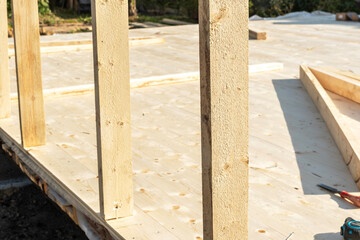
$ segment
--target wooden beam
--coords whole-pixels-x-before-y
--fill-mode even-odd
[[[40,47],[57,47],[61,46],[78,45],[91,45],[92,47],[92,40],[76,40],[74,41],[62,41],[60,42],[56,41],[42,42],[40,43]],[[14,46],[13,44],[9,44],[9,48],[14,48]]]
[[[42,47],[59,47],[64,46],[85,45],[90,45],[89,50],[92,50],[92,40],[77,40],[73,41],[63,41],[59,42],[57,41],[41,42],[40,45]],[[139,46],[156,44],[160,44],[165,43],[165,39],[163,38],[149,37],[131,37],[133,38],[129,38],[129,46]],[[14,44],[9,44],[9,48],[14,48]]]
[[[102,216],[106,219],[112,219],[132,215],[133,207],[133,191],[131,145],[130,104],[130,85],[129,62],[128,19],[128,2],[115,0],[101,1],[92,0],[93,31],[95,86],[97,131],[98,162],[100,194],[100,211]]]
[[[0,64],[0,118],[5,118],[10,117],[11,113],[10,92],[9,64],[8,53],[8,30],[7,7],[7,0],[0,0]]]
[[[346,15],[349,20],[355,21],[359,21],[359,18],[357,13],[355,12],[347,12]]]
[[[257,64],[249,65],[249,74],[255,73],[259,73],[271,71],[282,71],[284,67],[283,63],[267,63],[263,64]]]
[[[140,78],[135,78],[130,80],[130,88],[140,88],[154,86],[171,84],[182,83],[200,80],[200,76],[199,72],[190,72],[186,73],[174,74],[155,76]],[[50,97],[67,96],[81,95],[90,94],[94,94],[94,84],[83,84],[85,85],[80,85],[65,87],[46,89],[43,90],[43,94],[44,98]],[[283,63],[269,63],[267,64],[261,64],[249,65],[249,73],[260,73],[270,71],[279,71],[283,69]],[[17,100],[18,98],[17,93],[10,93],[10,100]]]
[[[22,141],[23,146],[26,147],[41,145],[45,144],[45,119],[42,86],[40,47],[39,25],[38,10],[38,4],[37,0],[12,0],[12,9],[14,28],[15,54],[16,60],[16,67],[18,91],[19,100],[20,122]]]
[[[203,214],[204,239],[248,239],[248,109],[248,41],[249,37],[248,20],[248,0],[200,0],[199,5],[200,60],[201,110],[202,154]]]
[[[85,40],[83,41],[74,41],[52,42],[42,42],[40,43],[41,49],[41,54],[56,53],[63,52],[84,51],[93,50],[93,45],[91,40]],[[129,46],[132,47],[148,45],[152,45],[165,43],[165,40],[163,38],[147,37],[141,37],[139,38],[130,38],[129,41]],[[14,55],[13,44],[9,44],[9,57]]]
[[[331,67],[316,67],[316,68],[321,70],[335,73],[345,76],[349,78],[356,79],[354,80],[360,81],[360,75],[357,74],[353,72],[348,71],[335,68]]]
[[[346,125],[341,123],[342,115],[318,80],[307,66],[300,66],[300,78],[302,82],[324,120],[331,134],[341,153],[343,157],[345,162],[348,166],[353,178],[357,184],[360,189],[360,163],[359,146],[356,139],[354,142],[354,138],[358,137],[357,135],[353,135],[351,130]]]
[[[262,32],[249,29],[249,37],[253,39],[260,40],[266,40],[267,38],[267,34],[266,32]]]
[[[358,103],[360,103],[360,81],[335,73],[329,72],[314,68],[309,68],[317,79],[322,85],[324,88],[332,92],[345,97]]]

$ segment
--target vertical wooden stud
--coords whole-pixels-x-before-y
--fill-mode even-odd
[[[203,209],[204,239],[239,239],[244,240],[248,239],[248,128],[248,39],[249,35],[248,22],[248,0],[199,0],[199,9],[200,53],[201,96],[202,159]]]
[[[130,85],[129,62],[128,19],[128,0],[92,0],[93,41],[94,49],[94,65],[96,108],[97,136],[99,178],[100,194],[100,208],[101,214],[106,220],[110,219],[128,216],[132,214],[133,204],[133,196],[131,142],[130,105]]]
[[[0,0],[0,118],[5,118],[10,117],[11,112],[10,91],[10,82],[8,64],[9,61],[8,56],[8,32],[7,9],[7,0]]]
[[[26,147],[36,146],[45,144],[45,119],[42,86],[40,47],[39,25],[38,8],[38,0],[12,0],[12,9],[14,29],[14,41],[16,61],[16,67],[18,91],[19,100],[20,122],[22,142],[23,146]]]

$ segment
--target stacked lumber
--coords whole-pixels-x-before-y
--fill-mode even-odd
[[[348,12],[344,13],[344,12],[342,13],[337,13],[336,16],[336,20],[339,21],[358,21],[360,20],[359,15],[355,12]]]
[[[350,171],[352,176],[360,190],[360,139],[359,135],[360,131],[360,76],[353,73],[335,69],[327,68],[311,68],[304,66],[300,66],[300,77],[302,82],[324,120],[328,128],[342,155],[344,160]]]

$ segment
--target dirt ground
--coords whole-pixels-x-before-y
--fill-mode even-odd
[[[39,188],[31,183],[23,187],[1,190],[0,191],[0,240],[20,239],[33,240],[78,239],[87,239],[83,231],[59,208],[38,189]],[[13,180],[26,178],[25,176],[11,160],[1,150],[0,155],[0,189],[1,189],[1,183],[8,182]]]

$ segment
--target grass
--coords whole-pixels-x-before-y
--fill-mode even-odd
[[[50,26],[52,26],[64,23],[83,23],[87,24],[91,23],[91,15],[89,14],[81,14],[79,17],[79,14],[74,10],[65,9],[61,8],[54,8],[56,9],[52,12],[47,14],[41,15],[39,17],[40,24],[46,24]]]

